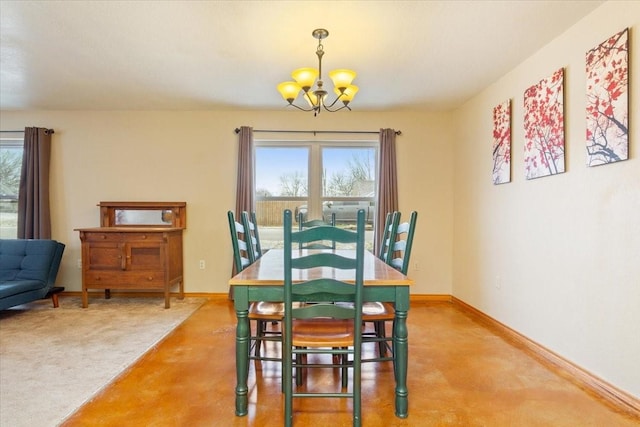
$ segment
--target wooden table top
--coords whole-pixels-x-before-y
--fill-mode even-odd
[[[283,285],[284,275],[284,249],[270,249],[257,261],[229,280],[230,286]],[[404,275],[379,259],[369,251],[365,251],[364,266],[364,286],[409,286],[414,284],[413,280]],[[333,277],[337,279],[346,281],[353,276],[353,271],[319,267],[307,270],[293,270],[293,281],[302,281],[320,277]],[[300,250],[296,249],[292,251],[294,257],[311,252],[310,250]],[[352,256],[354,250],[335,250],[336,253]]]

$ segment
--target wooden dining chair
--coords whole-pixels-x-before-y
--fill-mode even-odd
[[[281,342],[281,330],[280,323],[284,314],[284,304],[280,302],[272,302],[261,301],[250,304],[248,318],[255,323],[255,335],[250,333],[249,359],[256,360],[282,361],[279,357],[262,356],[262,341],[274,341]],[[228,211],[228,219],[236,273],[240,272],[257,260],[257,253],[254,247],[254,238],[257,234],[251,232],[249,222],[250,216],[246,212],[242,212],[243,223],[236,221],[232,211]],[[254,232],[258,230],[254,222]],[[272,329],[267,327],[272,323]]]
[[[356,232],[326,225],[311,228],[296,232],[292,232],[292,215],[290,209],[284,212],[284,297],[285,307],[283,349],[283,377],[285,396],[285,426],[291,426],[293,421],[293,399],[313,397],[352,398],[353,426],[361,426],[361,362],[364,255],[364,210],[358,211]],[[329,366],[341,369],[341,392],[321,391],[295,391],[293,384],[293,369],[296,373],[296,385],[301,386],[303,370]],[[325,251],[294,256],[292,246],[318,240],[331,240],[340,243],[356,244],[352,256]],[[323,354],[331,355],[331,363],[306,363],[308,354],[318,355]],[[335,269],[344,270],[344,280],[336,279],[342,274],[334,272],[324,277],[314,277],[313,271]],[[294,302],[314,302],[299,308],[294,308]],[[343,307],[335,302],[353,302],[352,307]],[[349,388],[349,369],[353,370],[351,390]],[[298,281],[299,275],[308,280]]]
[[[329,225],[335,227],[336,225],[336,217],[335,213],[331,213],[331,219],[328,223],[323,220],[319,219],[314,219],[306,221],[303,221],[303,214],[299,212],[298,219],[299,231],[310,228],[320,226],[324,226]],[[313,241],[305,243],[306,244],[300,243],[299,246],[300,249],[336,249],[336,243],[334,240],[333,242],[318,240],[320,241]]]

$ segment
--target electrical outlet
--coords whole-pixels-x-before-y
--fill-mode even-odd
[[[79,258],[77,260],[77,269],[82,269],[82,260],[83,259]]]
[[[199,263],[199,268],[201,269],[205,269],[205,260],[200,260]]]
[[[495,286],[497,289],[501,289],[502,284],[502,280],[501,275],[497,275],[496,277]]]
[[[414,262],[414,269],[415,271],[419,271],[420,270],[420,266],[419,262]]]

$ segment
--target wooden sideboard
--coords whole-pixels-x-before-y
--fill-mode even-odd
[[[186,224],[186,203],[180,202],[101,202],[101,227],[75,229],[79,232],[82,245],[82,307],[88,307],[88,289],[104,289],[105,297],[110,298],[110,289],[133,290],[156,290],[163,291],[165,300],[165,308],[170,308],[170,290],[175,285],[179,285],[179,299],[184,298],[183,265],[183,231]]]

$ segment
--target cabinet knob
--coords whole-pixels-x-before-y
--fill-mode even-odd
[[[142,238],[143,239],[147,239],[147,236],[146,235],[142,235],[141,239]]]
[[[148,281],[152,281],[153,280],[153,276],[149,276],[147,279]]]
[[[102,239],[106,239],[106,235],[101,235],[100,238]]]

